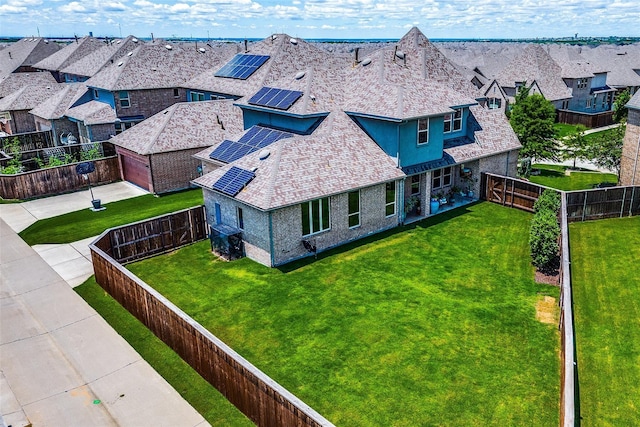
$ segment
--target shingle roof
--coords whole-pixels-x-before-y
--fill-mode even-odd
[[[186,81],[204,70],[209,70],[220,61],[220,55],[216,50],[206,47],[203,53],[195,49],[195,45],[170,43],[162,40],[156,40],[152,43],[147,43],[136,47],[129,56],[128,53],[117,59],[85,82],[88,87],[94,87],[110,91],[151,89],[179,87]],[[170,45],[171,49],[165,47]]]
[[[116,119],[115,110],[108,104],[93,100],[68,109],[65,115],[71,118],[84,122],[85,125],[91,125],[115,123]]]
[[[115,61],[115,59],[125,56],[128,52],[132,51],[140,44],[145,43],[132,36],[126,38],[121,40],[111,40],[109,44],[103,46],[71,64],[59,71],[64,73],[88,77],[92,76],[109,64]]]
[[[232,105],[232,101],[219,101],[211,101],[179,103],[173,105],[112,138],[110,142],[139,154],[144,155],[210,146],[242,131],[242,117],[240,109]]]
[[[235,198],[240,201],[264,210],[269,210],[348,191],[402,178],[404,174],[395,165],[394,161],[351,120],[343,112],[333,112],[311,136],[298,136],[283,139],[269,146],[270,155],[264,160],[259,160],[260,152],[254,152],[229,165],[224,166],[194,181],[198,185],[209,188],[233,165],[248,170],[256,169],[256,176]]]
[[[34,67],[40,69],[54,71],[59,71],[89,54],[104,46],[104,43],[97,39],[92,37],[84,37],[69,44],[60,50],[33,65]]]
[[[634,95],[626,105],[627,108],[635,109],[640,110],[640,91]]]
[[[31,72],[29,73],[13,73],[0,78],[0,99],[26,86],[35,84],[36,85],[41,85],[48,86],[58,83],[49,72]]]
[[[64,84],[53,83],[55,84],[50,84],[28,85],[9,95],[1,99],[0,100],[0,111],[9,111],[30,110],[56,93],[64,88]]]
[[[523,52],[511,61],[496,77],[502,87],[515,87],[516,82],[526,82],[530,84],[535,80],[540,88],[544,97],[548,100],[552,101],[571,98],[571,91],[561,78],[562,72],[561,68],[546,51],[544,48],[539,45],[533,44],[526,47]]]
[[[640,75],[635,70],[640,70],[640,42],[635,44],[622,46],[608,45],[603,45],[592,48],[582,48],[582,55],[587,58],[592,63],[596,64],[600,68],[608,71],[607,78],[607,85],[621,88],[627,87],[640,86]]]
[[[60,50],[60,45],[43,38],[24,38],[0,50],[0,77],[13,73],[17,69],[22,66],[32,66],[39,61]]]
[[[85,85],[81,83],[70,83],[64,85],[63,89],[58,92],[31,110],[30,113],[39,117],[49,120],[59,119],[63,117],[68,109],[86,93],[87,89]]]

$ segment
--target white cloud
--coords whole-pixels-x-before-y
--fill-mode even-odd
[[[82,13],[87,11],[87,9],[81,4],[79,2],[73,1],[73,2],[63,5],[59,7],[59,10],[64,13]]]

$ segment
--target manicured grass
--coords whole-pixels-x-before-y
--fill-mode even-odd
[[[616,130],[615,128],[592,133],[585,135],[585,139],[589,142],[597,138],[604,137],[602,136],[611,138],[615,136]]]
[[[253,426],[254,424],[229,402],[212,386],[132,315],[116,302],[97,284],[93,276],[83,284],[75,289],[121,336],[164,378],[213,426]]]
[[[580,172],[572,171],[569,176],[565,175],[565,170],[570,168],[568,166],[539,164],[534,164],[532,167],[541,171],[540,175],[530,175],[529,180],[534,183],[566,191],[589,189],[593,188],[598,184],[605,182],[614,184],[617,183],[617,176],[613,174],[594,172],[582,171]]]
[[[556,134],[558,138],[562,138],[569,135],[577,132],[577,127],[578,126],[569,124],[561,123],[555,123],[554,126],[555,131],[556,129]]]
[[[594,426],[627,426],[638,425],[640,417],[640,217],[620,219],[612,219],[570,224],[572,265],[571,263],[579,380],[581,425],[585,427]]]
[[[106,210],[96,212],[86,209],[38,221],[18,234],[30,245],[53,243],[69,243],[100,234],[106,229],[138,221],[202,204],[203,198],[201,188],[156,197],[151,194],[106,204]]]
[[[536,321],[536,302],[546,295],[558,298],[558,288],[534,283],[527,244],[530,214],[487,203],[480,203],[439,215],[414,225],[361,241],[313,259],[273,270],[246,259],[223,263],[211,255],[207,240],[160,257],[129,265],[130,269],[170,299],[233,348],[336,425],[365,426],[463,425],[468,426],[506,425],[549,426],[558,424],[559,403],[559,338],[556,324],[544,324]]]

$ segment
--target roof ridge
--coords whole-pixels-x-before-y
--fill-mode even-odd
[[[163,116],[166,116],[164,123],[158,130],[151,140],[147,147],[146,146],[146,151],[150,154],[152,154],[152,150],[156,143],[159,137],[164,131],[173,117],[178,105],[183,103],[177,103],[168,107],[157,114],[163,114]]]

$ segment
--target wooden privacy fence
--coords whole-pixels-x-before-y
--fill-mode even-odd
[[[90,246],[96,281],[108,293],[170,347],[250,419],[259,426],[292,426],[309,427],[332,426],[330,422],[246,360],[147,284],[122,266],[115,257],[122,256],[129,260],[168,251],[188,242],[206,238],[204,206],[184,211],[122,227],[105,231]],[[177,226],[171,229],[178,237],[170,237],[165,227],[171,223]]]
[[[76,164],[70,164],[52,168],[48,168],[12,175],[0,175],[0,197],[7,199],[26,199],[80,190],[88,187],[87,181],[75,172]],[[95,165],[95,171],[89,175],[92,184],[104,184],[120,180],[120,170],[117,157],[112,157],[93,161]]]
[[[629,187],[614,187],[599,189],[567,192],[567,218],[569,222],[592,220],[597,219],[611,218],[640,215],[640,187],[627,186]]]
[[[484,184],[481,196],[489,201],[507,206],[516,208],[530,212],[533,212],[533,205],[540,195],[547,187],[521,180],[515,178],[483,173],[483,180]]]

